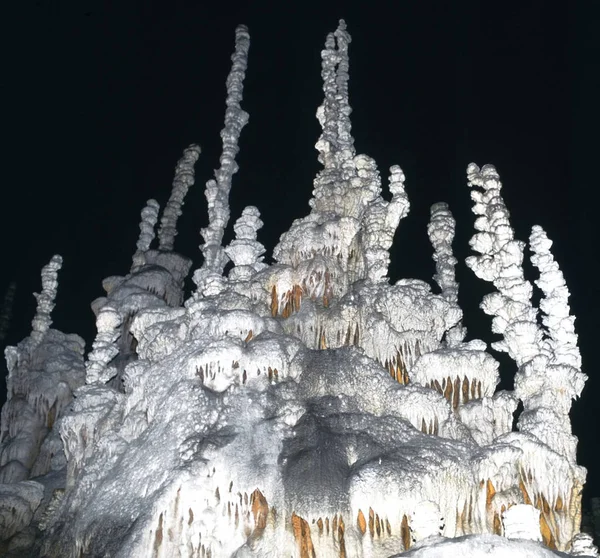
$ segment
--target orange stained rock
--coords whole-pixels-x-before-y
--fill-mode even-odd
[[[403,384],[404,382],[404,373],[400,362],[399,361],[394,371],[394,377],[399,383]]]
[[[551,531],[547,520],[544,513],[541,511],[539,520],[540,526],[540,530],[544,544],[551,549],[556,549],[556,543],[553,535]]]
[[[470,527],[472,520],[472,503],[471,496],[469,496],[468,504],[468,508],[467,523]]]
[[[320,517],[317,521],[317,525],[319,530],[319,534],[322,535],[323,531],[323,528],[324,524],[322,519]]]
[[[546,499],[542,493],[541,498],[541,503],[543,511],[547,516],[550,512],[550,507],[547,500]]]
[[[493,521],[493,533],[497,535],[501,535],[502,533],[502,526],[499,515],[496,511],[494,514]]]
[[[444,397],[450,402],[452,402],[452,381],[450,377],[448,376],[446,380],[446,384],[444,393]]]
[[[463,404],[468,402],[469,400],[469,381],[467,377],[465,376],[462,383],[462,388]]]
[[[374,535],[374,512],[372,508],[369,508],[369,522],[368,520],[369,531],[372,538]]]
[[[252,329],[250,329],[248,334],[245,339],[245,342],[248,343],[253,337],[253,333]]]
[[[457,529],[460,527],[462,534],[466,534],[468,525],[470,522],[470,516],[469,518],[470,510],[470,497],[469,500],[465,500],[462,510],[460,513],[457,509],[457,514],[458,518],[457,523]]]
[[[271,293],[271,313],[273,317],[277,316],[279,310],[278,305],[277,289],[275,285],[273,285]]]
[[[555,510],[560,511],[562,511],[563,507],[563,502],[561,496],[558,496],[555,505]]]
[[[496,492],[495,488],[491,480],[489,478],[486,483],[486,508],[490,510],[492,499]]]
[[[363,513],[362,510],[358,510],[357,521],[357,526],[361,533],[362,534],[364,535],[366,531],[366,521]]]
[[[408,523],[408,518],[404,514],[401,523],[401,536],[404,550],[409,549],[411,544],[411,538],[410,529]]]
[[[453,391],[453,399],[452,404],[454,409],[458,408],[460,397],[460,393],[461,385],[460,378],[457,376],[454,382]]]
[[[302,293],[302,289],[299,285],[295,285],[293,288],[293,298],[294,310],[296,311],[300,310],[301,304]]]
[[[302,518],[294,513],[292,513],[292,517],[291,519],[294,536],[298,544],[300,552],[300,558],[316,558],[315,550],[312,543],[309,524]]]
[[[385,524],[386,529],[388,536],[391,536],[391,525],[388,519],[386,519]]]
[[[252,512],[254,519],[255,529],[263,531],[266,526],[269,507],[266,499],[260,490],[256,489],[251,495],[250,499]]]
[[[320,349],[323,350],[327,349],[327,347],[325,335],[324,330],[321,331],[320,340]]]
[[[345,546],[345,540],[344,536],[345,532],[345,525],[342,517],[340,517],[338,528],[338,533],[339,555],[340,558],[347,558]]]

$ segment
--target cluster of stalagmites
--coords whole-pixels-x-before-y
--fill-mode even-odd
[[[6,541],[10,541],[15,555],[25,555],[40,532],[33,525],[34,515],[46,499],[46,489],[60,478],[66,462],[65,452],[55,425],[65,413],[73,397],[73,393],[83,384],[85,373],[83,357],[85,344],[78,335],[67,335],[51,328],[51,315],[57,291],[57,275],[62,263],[60,256],[54,256],[42,271],[42,292],[36,295],[38,303],[32,326],[32,334],[15,347],[7,347],[5,351],[8,370],[7,387],[7,400],[2,409],[0,433],[0,552],[6,551]],[[28,479],[47,479],[41,482]]]
[[[265,249],[256,235],[262,226],[258,208],[247,206],[234,224],[235,240],[221,246],[229,215],[228,201],[240,133],[249,118],[240,106],[249,45],[248,30],[239,26],[229,79],[221,167],[206,187],[210,223],[202,230],[204,264],[193,273],[197,289],[183,304],[183,284],[192,262],[173,251],[177,220],[201,149],[190,145],[176,167],[172,194],[160,221],[157,250],[152,248],[161,207],[150,199],[142,212],[139,238],[130,273],[104,280],[105,295],[92,303],[98,332],[84,366],[82,340],[47,329],[56,289],[57,258],[45,270],[32,339],[8,351],[9,399],[2,411],[0,479],[0,535],[7,555],[153,557],[386,557],[439,538],[493,534],[578,553],[586,546],[578,536],[584,470],[576,465],[567,413],[584,380],[564,283],[541,228],[531,236],[543,293],[541,328],[522,269],[523,244],[514,240],[494,168],[469,166],[469,182],[485,190],[473,192],[477,221],[470,267],[499,290],[484,299],[483,309],[494,316],[494,331],[505,336],[497,347],[509,353],[519,365],[516,394],[498,390],[498,365],[482,340],[465,341],[452,246],[456,224],[446,204],[433,205],[428,232],[432,245],[439,295],[422,279],[387,280],[389,250],[397,226],[410,208],[400,167],[390,168],[389,201],[382,196],[380,174],[373,159],[356,153],[350,130],[348,95],[348,35],[344,23],[326,39],[322,68],[325,99],[317,113],[323,132],[316,146],[323,169],[316,178],[310,214],[295,221],[274,249],[272,266],[262,262]],[[518,432],[513,432],[513,414],[520,399],[525,407]],[[548,438],[557,418],[563,421],[558,441]]]

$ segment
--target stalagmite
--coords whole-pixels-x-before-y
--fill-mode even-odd
[[[229,278],[235,280],[247,280],[251,278],[253,274],[268,267],[267,265],[262,262],[265,250],[263,245],[257,241],[257,231],[263,226],[258,209],[253,206],[249,206],[243,209],[242,214],[235,224],[234,229],[236,236],[235,240],[224,250],[235,266],[229,273]]]
[[[138,271],[145,263],[144,255],[149,249],[155,237],[154,229],[157,221],[160,207],[157,201],[153,199],[149,199],[141,212],[140,231],[139,237],[136,245],[137,249],[133,257],[133,262],[131,270],[132,273]]]
[[[442,291],[442,295],[455,304],[458,300],[458,285],[455,278],[455,268],[457,261],[452,252],[452,243],[455,233],[455,220],[450,212],[446,203],[441,202],[434,204],[431,208],[431,219],[427,229],[428,235],[434,250],[433,258],[436,263],[436,274],[434,278],[438,284]]]
[[[35,346],[39,344],[50,327],[52,322],[51,317],[51,313],[55,305],[55,301],[58,285],[58,272],[62,266],[62,257],[59,255],[55,255],[46,266],[43,267],[41,275],[42,277],[42,289],[41,293],[33,293],[37,300],[37,305],[36,314],[32,322],[32,332],[30,337],[32,346],[29,350],[34,350]]]
[[[327,36],[325,47],[321,54],[323,60],[321,73],[324,85],[325,100],[316,113],[323,130],[316,147],[320,153],[319,160],[326,168],[339,166],[345,161],[349,161],[354,155],[354,142],[351,132],[349,97],[348,93],[349,65],[348,46],[351,40],[344,21],[340,20],[337,30]]]
[[[185,197],[189,189],[194,184],[194,166],[199,157],[201,151],[198,145],[193,144],[184,150],[184,154],[178,162],[175,171],[171,195],[164,209],[158,234],[159,244],[159,250],[164,251],[172,251],[174,248],[174,241],[177,234],[176,228],[178,219],[181,215]]]
[[[524,411],[519,418],[519,428],[534,435],[558,453],[575,463],[575,440],[571,435],[568,414],[572,399],[578,397],[587,377],[579,370],[580,358],[573,326],[574,318],[569,316],[568,293],[562,275],[549,250],[551,244],[541,227],[534,227],[530,240],[533,253],[532,260],[541,272],[537,283],[544,295],[540,306],[545,315],[542,319],[545,331],[537,324],[537,311],[531,304],[532,286],[525,278],[522,266],[524,243],[515,240],[508,213],[501,195],[501,183],[494,167],[487,165],[480,169],[472,163],[468,169],[469,184],[483,189],[472,191],[478,233],[472,237],[471,246],[482,255],[467,257],[467,263],[480,278],[493,282],[498,291],[485,296],[481,306],[485,312],[493,316],[492,330],[504,336],[503,340],[494,344],[495,348],[505,351],[514,359],[519,368],[515,378],[515,393],[523,401]]]
[[[31,477],[34,470],[38,475],[62,467],[64,458],[62,448],[50,431],[73,397],[73,393],[83,382],[84,373],[83,366],[84,341],[77,335],[67,335],[50,328],[52,312],[57,291],[57,273],[62,263],[60,256],[55,256],[42,270],[42,293],[35,295],[38,302],[31,335],[14,347],[10,346],[5,349],[8,370],[7,387],[7,400],[2,408],[0,434],[0,483],[18,483]],[[49,456],[47,448],[53,448]]]
[[[540,302],[540,308],[543,313],[542,320],[548,334],[547,342],[551,347],[553,358],[552,364],[570,366],[579,371],[581,364],[581,358],[574,326],[575,318],[569,314],[569,306],[568,302],[569,294],[563,275],[550,250],[552,243],[541,226],[534,226],[530,238],[529,243],[533,253],[531,257],[532,263],[539,269],[540,277],[535,283],[542,291],[544,296]]]
[[[452,245],[455,234],[456,223],[446,203],[440,202],[433,205],[430,210],[431,218],[427,230],[430,241],[434,249],[433,258],[436,264],[436,273],[433,277],[440,287],[443,297],[454,304],[458,304],[458,284],[455,278],[455,268],[457,261],[453,254]],[[446,339],[450,345],[456,345],[462,341],[466,335],[466,331],[460,323],[448,332]]]
[[[86,383],[106,382],[117,373],[115,369],[111,371],[108,367],[110,363],[119,353],[119,349],[116,343],[121,334],[120,328],[123,318],[116,308],[107,304],[100,309],[96,322],[97,333],[92,350],[88,357],[88,361],[86,365],[87,372],[86,377]]]
[[[578,533],[573,539],[570,552],[573,556],[585,556],[594,558],[599,556],[598,549],[594,544],[593,537],[587,533]]]
[[[243,93],[243,83],[247,66],[250,41],[249,33],[245,26],[241,25],[236,28],[235,41],[235,50],[232,56],[232,67],[227,80],[227,93],[225,119],[225,124],[221,134],[223,148],[220,160],[220,167],[215,173],[215,179],[211,179],[207,184],[205,192],[208,204],[209,221],[208,226],[201,231],[204,241],[201,248],[204,258],[204,262],[201,269],[194,274],[196,284],[202,283],[204,274],[213,273],[221,274],[227,261],[227,257],[221,244],[225,228],[229,220],[230,213],[229,204],[229,195],[231,188],[233,175],[237,172],[238,168],[235,158],[239,150],[238,142],[242,130],[248,121],[248,113],[241,109],[241,104]]]

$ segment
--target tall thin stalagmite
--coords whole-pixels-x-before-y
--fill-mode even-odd
[[[225,124],[221,134],[223,148],[220,160],[220,167],[215,173],[215,178],[207,181],[205,193],[207,199],[209,219],[208,226],[201,231],[205,243],[201,247],[204,258],[202,269],[197,271],[195,275],[197,284],[204,272],[222,274],[224,267],[228,260],[222,244],[224,232],[230,218],[229,195],[231,188],[233,175],[237,172],[238,168],[235,158],[239,150],[238,144],[241,132],[248,121],[250,115],[241,108],[241,103],[243,96],[243,83],[247,66],[250,37],[246,26],[241,25],[236,28],[235,37],[235,49],[232,58],[232,67],[227,79],[227,91],[225,119]]]
[[[159,250],[164,251],[172,251],[174,248],[174,243],[177,232],[176,228],[178,219],[181,215],[185,197],[189,189],[194,183],[194,166],[199,157],[201,151],[199,145],[193,144],[184,150],[183,155],[176,166],[171,195],[162,215],[160,227],[158,234],[159,244]]]

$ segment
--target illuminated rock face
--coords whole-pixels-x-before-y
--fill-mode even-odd
[[[469,182],[484,187],[486,194],[474,194],[478,233],[471,244],[481,255],[468,262],[480,277],[494,282],[498,292],[485,300],[484,309],[494,316],[494,331],[505,335],[501,345],[519,365],[516,394],[497,390],[499,366],[480,339],[465,342],[452,251],[455,221],[445,203],[433,206],[428,233],[432,241],[439,295],[423,280],[403,279],[391,285],[386,277],[392,238],[409,205],[400,167],[390,168],[390,202],[382,198],[379,172],[373,159],[356,153],[350,130],[348,91],[348,34],[342,21],[322,52],[325,101],[316,114],[324,130],[316,146],[323,169],[316,178],[310,214],[295,221],[274,250],[275,265],[264,265],[257,232],[262,225],[257,208],[247,207],[234,226],[236,237],[228,247],[220,245],[229,217],[228,199],[239,135],[248,117],[240,106],[249,45],[247,29],[238,27],[230,77],[220,171],[207,185],[210,224],[203,230],[205,263],[193,274],[198,290],[182,305],[182,283],[189,270],[189,260],[172,252],[176,223],[200,148],[190,148],[178,166],[172,198],[163,215],[159,250],[151,249],[159,206],[151,200],[142,214],[141,234],[131,274],[105,279],[106,296],[94,302],[99,332],[86,365],[85,383],[51,432],[60,437],[66,460],[59,477],[39,476],[33,485],[26,471],[6,494],[23,500],[17,520],[8,523],[6,550],[16,556],[25,548],[47,557],[113,556],[126,557],[388,557],[412,548],[416,557],[430,544],[443,548],[445,538],[465,537],[456,543],[465,549],[494,544],[491,535],[503,536],[500,546],[515,550],[511,538],[526,533],[529,556],[549,556],[546,547],[568,550],[579,529],[581,491],[586,471],[576,465],[567,412],[584,382],[565,292],[542,234],[534,231],[547,309],[540,328],[522,269],[522,245],[514,240],[494,169],[469,167]],[[26,414],[13,407],[3,413],[3,431],[31,433]],[[513,414],[520,398],[526,408],[520,431],[512,432]],[[563,421],[559,444],[545,437],[557,418]],[[222,273],[228,258],[235,264],[227,276]],[[28,538],[14,539],[29,524]]]

